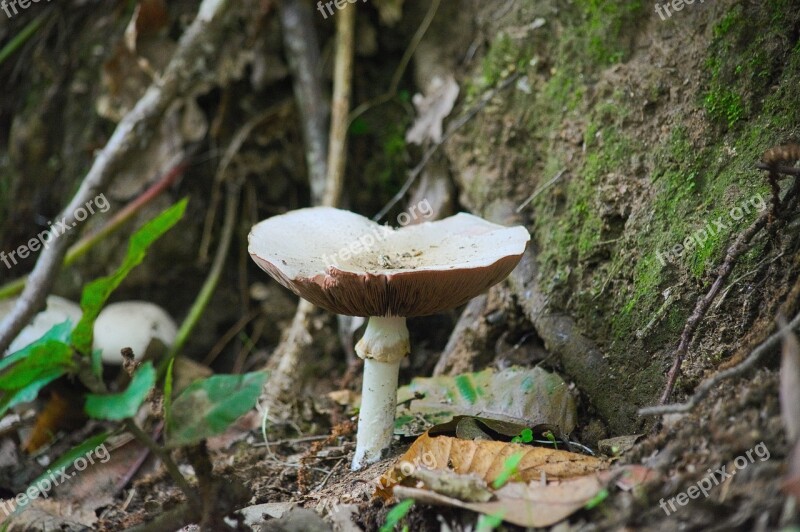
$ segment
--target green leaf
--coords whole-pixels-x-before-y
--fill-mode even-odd
[[[136,370],[128,387],[124,392],[116,394],[87,394],[85,408],[86,413],[92,418],[110,420],[121,420],[132,417],[136,414],[139,408],[154,385],[156,380],[156,372],[151,362],[148,361]]]
[[[42,344],[48,341],[60,342],[65,344],[69,344],[70,333],[72,329],[72,323],[67,319],[65,322],[55,325],[40,338],[36,341],[4,358],[0,359],[0,372],[12,364],[27,357],[36,349],[38,345]]]
[[[602,503],[609,495],[609,491],[604,488],[599,491],[594,497],[585,504],[585,509],[589,510],[593,509]]]
[[[68,451],[63,455],[49,465],[48,469],[30,483],[29,487],[36,487],[40,494],[47,495],[50,490],[43,488],[44,481],[48,480],[47,484],[54,488],[48,478],[60,478],[59,471],[65,470],[79,458],[83,456],[87,456],[87,462],[94,463],[95,456],[98,456],[97,450],[103,448],[103,454],[106,458],[99,457],[98,461],[102,463],[107,462],[110,457],[104,443],[111,433],[103,433],[96,436],[92,437]]]
[[[505,460],[501,471],[492,484],[493,489],[498,489],[505,485],[512,476],[516,476],[518,473],[518,466],[525,453],[521,452],[513,454],[507,458]]]
[[[476,532],[493,531],[501,525],[503,521],[503,512],[498,512],[500,513],[488,515],[486,514],[481,514],[476,524]]]
[[[66,372],[62,369],[55,368],[49,373],[42,373],[36,380],[21,388],[4,393],[0,401],[0,417],[4,415],[9,409],[18,404],[33,401],[38,396],[38,392],[45,386]]]
[[[567,434],[574,428],[577,416],[575,399],[567,384],[557,374],[548,372],[540,368],[526,368],[512,367],[499,372],[492,369],[453,376],[443,376],[428,378],[416,378],[407,386],[398,389],[398,405],[395,433],[405,436],[419,435],[432,426],[446,423],[458,416],[469,416],[527,427],[542,425],[556,426]]]
[[[55,371],[63,373],[73,367],[71,347],[61,342],[50,340],[36,343],[26,357],[21,359],[15,364],[0,372],[0,390],[7,391],[19,390],[28,386],[38,380],[51,375]]]
[[[69,320],[54,326],[38,340],[18,351],[0,360],[0,390],[4,391],[0,399],[0,416],[4,415],[8,409],[20,403],[34,400],[42,388],[74,367],[71,347],[67,344],[72,328],[71,324]]]
[[[519,434],[519,435],[512,438],[511,443],[529,443],[533,441],[533,431],[529,428],[524,428]],[[548,433],[552,435],[552,432],[548,431]]]
[[[168,365],[164,383],[164,414],[165,424],[168,428],[171,424],[171,422],[173,383],[173,370],[175,358],[171,358]]]
[[[380,532],[392,532],[397,524],[406,516],[416,501],[413,499],[405,499],[393,507],[388,513],[384,525],[380,527]]]
[[[85,355],[90,355],[93,337],[93,330],[94,322],[101,309],[111,294],[125,278],[132,269],[142,262],[149,247],[180,220],[185,211],[187,200],[183,199],[144,225],[131,236],[126,257],[121,266],[111,275],[97,279],[85,286],[81,300],[83,315],[72,335],[72,343],[76,350]],[[100,374],[99,357],[93,356],[93,368],[96,374]]]
[[[254,406],[260,394],[267,374],[263,372],[255,372],[242,375],[218,375],[195,381],[180,394],[172,404],[167,443],[171,448],[196,443],[210,436],[221,433],[234,421]]]

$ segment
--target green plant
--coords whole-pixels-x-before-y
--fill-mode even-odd
[[[196,503],[198,499],[164,449],[160,447],[131,420],[157,384],[157,373],[151,362],[140,365],[133,373],[126,389],[118,393],[109,393],[103,380],[100,352],[92,349],[94,322],[110,295],[145,257],[149,247],[175,225],[183,216],[187,203],[184,199],[144,225],[131,236],[127,253],[123,263],[111,274],[91,282],[84,289],[81,299],[82,319],[73,327],[69,321],[54,326],[38,340],[0,361],[0,417],[16,404],[34,400],[45,386],[61,376],[77,377],[88,389],[84,406],[85,413],[92,419],[123,423],[124,427],[160,457],[170,473],[192,503]],[[170,395],[165,399],[168,439],[167,444],[174,447],[193,445],[210,436],[224,431],[229,424],[252,407],[259,396],[266,374],[257,372],[241,375],[218,375],[195,381],[172,402],[172,367],[170,363],[163,389]],[[55,461],[51,469],[66,467],[77,456],[103,442],[108,432],[89,439]]]
[[[609,494],[608,490],[605,488],[601,490],[584,505],[585,509],[590,510],[596,507],[608,498]]]
[[[513,443],[529,443],[533,441],[533,434],[532,429],[526,428],[521,431],[519,435],[515,436],[511,441]]]
[[[548,430],[543,435],[551,442],[553,446],[556,450],[558,449],[557,442],[556,438],[552,431]]]
[[[414,499],[405,499],[393,507],[387,514],[385,522],[380,528],[380,532],[392,532],[399,523],[408,513],[415,502]],[[403,531],[407,530],[408,526],[404,526]]]
[[[493,531],[502,524],[504,514],[500,513],[488,515],[486,514],[481,514],[476,524],[476,532],[480,532]]]
[[[502,470],[492,483],[493,489],[498,489],[507,483],[510,478],[518,476],[519,473],[518,466],[524,455],[522,452],[518,452],[505,459]]]

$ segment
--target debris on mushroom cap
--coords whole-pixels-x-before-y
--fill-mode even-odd
[[[162,349],[171,346],[177,336],[177,327],[174,321],[165,310],[155,304],[143,301],[126,301],[107,305],[99,314],[94,325],[94,348],[101,350],[103,363],[122,365],[121,348],[130,347],[138,360],[142,360],[150,349],[158,347]],[[161,342],[160,346],[150,345],[155,341]]]
[[[47,297],[47,304],[46,309],[36,315],[31,323],[25,327],[11,343],[8,349],[9,354],[20,350],[37,340],[50,330],[54,326],[69,320],[74,327],[81,318],[82,314],[80,306],[73,302],[58,296],[51,295]],[[16,302],[16,298],[0,302],[0,317],[7,315],[11,312]]]
[[[295,211],[267,219],[254,226],[249,235],[249,252],[256,263],[284,286],[313,303],[334,313],[357,316],[398,316],[409,317],[429,315],[459,306],[505,278],[519,262],[530,238],[528,231],[522,226],[507,228],[463,212],[443,220],[393,229],[351,212],[327,207],[315,207]]]

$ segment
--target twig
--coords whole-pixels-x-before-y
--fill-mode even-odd
[[[352,82],[353,57],[356,7],[348,4],[337,16],[337,41],[334,74],[334,91],[332,99],[331,127],[329,141],[326,188],[322,203],[327,206],[335,206],[339,203],[343,187],[346,159],[346,144]]]
[[[687,353],[689,345],[699,324],[705,315],[709,307],[733,269],[737,259],[745,250],[753,236],[765,226],[770,216],[770,211],[764,211],[751,225],[745,232],[741,233],[727,251],[725,259],[719,270],[718,276],[705,296],[698,301],[682,332],[678,346],[674,354],[675,359],[667,377],[667,382],[659,402],[660,406],[666,404],[672,393],[676,381],[681,369],[682,363]]]
[[[67,250],[62,267],[67,267],[83,256],[101,241],[118,230],[139,211],[173,184],[183,173],[188,165],[188,154],[180,154],[177,158],[174,165],[156,182],[135,199],[118,212],[99,230],[82,238]],[[28,279],[26,275],[0,287],[0,300],[17,294],[23,290]]]
[[[513,74],[496,88],[488,92],[476,105],[454,122],[450,124],[440,141],[432,146],[424,153],[422,158],[418,165],[409,172],[407,180],[401,188],[381,210],[373,217],[373,221],[380,221],[405,195],[435,153],[453,134],[481,111],[489,102],[493,98],[512,84],[520,76],[519,72]]]
[[[247,324],[259,315],[258,311],[251,311],[241,317],[217,342],[212,348],[202,362],[203,366],[210,366],[225,347]]]
[[[544,191],[561,178],[567,169],[565,168],[559,171],[553,178],[546,183],[531,194],[526,200],[522,202],[516,210],[517,213],[519,213],[530,203]]]
[[[357,118],[370,109],[376,106],[387,102],[394,98],[397,93],[400,82],[410,61],[432,22],[440,6],[441,0],[433,0],[430,5],[424,18],[411,40],[392,77],[388,90],[381,95],[369,101],[363,103],[357,107],[350,113],[349,124],[352,124]]]
[[[31,21],[0,50],[0,65],[27,41],[32,36],[36,33],[41,26],[47,13],[48,12],[44,12]]]
[[[346,137],[352,74],[355,18],[356,7],[347,5],[337,16],[337,40],[336,63],[334,69],[334,90],[326,188],[323,201],[323,205],[336,206],[341,196],[346,160]],[[312,343],[308,325],[314,306],[304,299],[300,299],[290,329],[271,357],[268,366],[272,371],[263,402],[264,411],[277,412],[279,404],[284,404],[288,394],[292,392],[298,380],[298,368],[301,352]]]
[[[106,145],[99,153],[75,195],[60,215],[70,225],[75,222],[74,213],[106,186],[129,156],[143,144],[156,129],[154,125],[178,95],[182,95],[205,74],[205,70],[193,66],[211,63],[210,56],[217,51],[216,41],[222,35],[225,25],[218,22],[233,3],[222,0],[203,0],[195,19],[182,36],[176,52],[160,79],[153,83],[131,111],[120,122]],[[5,352],[12,341],[22,329],[44,305],[46,297],[51,289],[70,243],[70,235],[64,235],[53,240],[49,247],[42,251],[24,289],[13,310],[0,324],[0,353]]]
[[[338,459],[337,463],[333,466],[321,482],[314,488],[314,492],[319,492],[323,488],[324,488],[328,481],[332,475],[340,466],[343,462],[345,458],[343,457]]]
[[[776,346],[788,331],[800,328],[800,313],[787,325],[769,337],[761,344],[745,359],[738,365],[719,372],[709,379],[698,385],[693,396],[687,402],[643,408],[639,410],[639,415],[646,416],[688,412],[693,408],[715,387],[724,380],[741,375],[754,366],[762,356]]]
[[[191,488],[186,480],[180,472],[177,466],[171,457],[168,450],[158,444],[131,419],[125,420],[125,427],[132,434],[154,454],[159,457],[170,475],[178,486],[184,493],[190,505],[196,508],[199,508],[200,499],[195,491]]]
[[[326,188],[328,146],[327,123],[330,110],[324,97],[322,74],[319,46],[313,23],[311,9],[308,3],[301,0],[283,0],[280,11],[283,39],[290,71],[294,80],[294,92],[301,121],[311,192],[312,204],[322,203]]]
[[[748,248],[750,241],[758,231],[765,227],[773,215],[772,210],[765,210],[734,242],[727,250],[724,262],[718,271],[718,276],[706,295],[698,301],[682,332],[679,344],[674,354],[675,359],[667,377],[667,382],[658,405],[666,405],[672,393],[684,359],[699,324],[732,271],[738,259]],[[796,180],[792,187],[787,193],[783,200],[787,202],[800,191],[800,180]]]

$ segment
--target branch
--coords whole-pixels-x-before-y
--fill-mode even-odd
[[[663,406],[668,402],[671,395],[689,346],[701,321],[732,271],[740,256],[749,249],[749,243],[756,233],[766,226],[773,212],[769,210],[765,210],[744,232],[740,234],[727,250],[724,262],[718,271],[718,276],[706,295],[698,301],[682,332],[679,344],[674,354],[675,359],[667,377],[667,382],[658,405]],[[785,195],[784,200],[788,204],[800,191],[800,180],[797,180]],[[772,226],[773,231],[776,226]]]
[[[346,145],[352,81],[355,18],[356,10],[355,6],[348,5],[337,16],[337,41],[334,74],[334,93],[332,99],[332,115],[328,159],[328,168],[326,189],[323,199],[323,205],[330,206],[338,205],[342,193],[346,163]]]
[[[330,110],[323,95],[323,85],[319,46],[313,24],[312,13],[308,3],[301,0],[284,0],[280,12],[280,17],[283,33],[283,39],[291,74],[294,80],[294,92],[301,121],[308,168],[312,203],[320,204],[325,194],[326,184],[328,147],[327,123]]]
[[[355,16],[356,10],[355,6],[347,6],[337,14],[337,46],[334,70],[334,83],[333,108],[327,169],[326,187],[323,201],[323,205],[334,206],[338,204],[342,192],[346,159],[346,138],[348,125],[353,59]],[[298,367],[302,351],[311,343],[312,339],[309,330],[310,318],[315,306],[301,298],[289,330],[270,358],[268,366],[271,370],[269,385],[265,388],[264,409],[268,412],[279,412],[278,405],[284,404],[289,394],[293,392],[299,379]]]
[[[138,212],[172,185],[184,172],[188,165],[190,153],[180,153],[174,160],[174,165],[156,182],[118,212],[104,225],[99,230],[84,237],[67,250],[63,263],[63,267],[67,267],[86,254],[97,244],[118,230]],[[0,287],[0,299],[8,298],[21,292],[25,287],[29,277],[25,275]]]
[[[148,140],[157,121],[176,98],[201,79],[206,70],[197,66],[207,64],[218,48],[215,44],[222,34],[223,26],[219,22],[231,3],[224,0],[203,0],[196,18],[183,35],[176,51],[162,77],[151,85],[136,105],[120,122],[106,145],[98,155],[76,194],[60,215],[70,227],[75,220],[73,213],[104,190],[129,156]],[[59,238],[53,238],[49,247],[43,250],[14,309],[0,324],[0,353],[5,352],[12,341],[40,309],[44,308],[45,300],[52,287],[71,240],[66,234]]]
[[[689,411],[693,408],[715,387],[721,382],[728,379],[742,374],[754,366],[757,361],[766,353],[776,346],[787,332],[800,327],[800,313],[789,324],[781,328],[762,343],[743,361],[738,365],[720,372],[697,386],[694,394],[688,402],[643,408],[639,410],[639,415],[644,416],[659,415],[671,413],[684,413]]]

